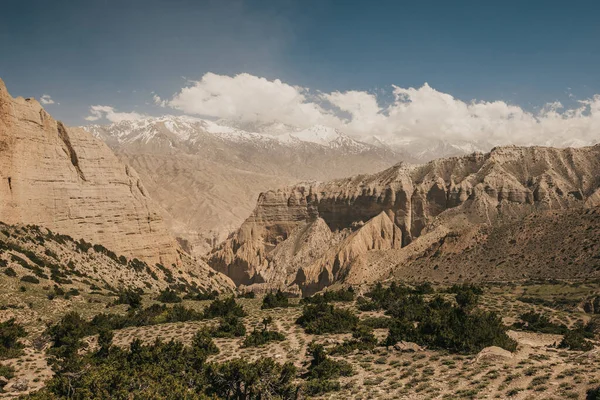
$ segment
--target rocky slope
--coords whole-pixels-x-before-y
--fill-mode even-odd
[[[35,99],[13,98],[9,95],[4,84],[0,82],[0,221],[11,224],[19,223],[39,225],[96,243],[100,243],[120,254],[169,265],[178,261],[175,242],[170,237],[159,214],[155,210],[146,190],[134,170],[120,162],[106,145],[80,129],[67,127],[53,119]]]
[[[41,286],[58,285],[66,289],[75,288],[81,291],[96,290],[105,290],[116,292],[124,288],[136,288],[144,291],[157,292],[169,286],[176,286],[184,291],[192,292],[231,291],[232,287],[230,279],[221,274],[217,274],[205,264],[200,265],[185,254],[180,254],[180,265],[150,265],[143,261],[122,256],[101,245],[88,243],[83,240],[53,232],[45,228],[33,225],[7,225],[0,222],[0,286],[15,293],[24,276],[35,277]],[[9,299],[7,295],[2,302],[5,305]],[[8,295],[12,292],[6,289]]]
[[[518,231],[528,229],[537,218],[548,218],[548,212],[586,213],[586,209],[600,205],[600,145],[577,149],[499,147],[488,153],[436,160],[421,166],[398,165],[373,175],[364,175],[322,183],[310,183],[261,194],[254,212],[235,233],[210,254],[209,264],[228,275],[239,285],[263,284],[302,289],[305,293],[318,290],[336,281],[368,282],[385,278],[397,271],[410,271],[403,274],[419,279],[419,269],[429,264],[422,259],[444,237],[454,237],[466,247],[474,246],[483,229],[491,230],[487,237],[492,238],[509,225]],[[486,274],[481,272],[488,264],[479,264],[468,277],[483,280]],[[566,230],[557,236],[573,233],[582,226],[570,223],[561,225]],[[492,278],[502,279],[514,274],[505,274],[506,268],[499,268]],[[527,270],[527,276],[544,276],[545,268],[536,272]],[[454,280],[467,278],[458,274],[441,278]],[[523,255],[528,246],[516,246],[515,251]],[[551,226],[549,222],[541,224],[542,235]],[[446,251],[441,247],[437,256],[444,256]],[[586,219],[580,218],[561,217],[571,221]],[[555,257],[557,269],[561,259]],[[455,266],[464,261],[456,259]]]
[[[67,127],[52,118],[35,99],[11,98],[4,84],[0,80],[0,221],[9,224],[26,224],[37,225],[100,245],[128,258],[138,258],[153,266],[158,263],[171,268],[175,267],[192,272],[207,269],[206,265],[184,260],[177,244],[168,231],[163,220],[136,172],[130,167],[120,161],[105,144],[82,129]]]
[[[332,128],[317,126],[303,130],[285,126],[260,127],[260,132],[252,132],[197,118],[167,116],[156,118],[147,118],[137,121],[124,121],[110,125],[92,125],[84,128],[104,141],[127,163],[135,168],[152,198],[160,204],[163,217],[183,245],[193,254],[198,256],[205,253],[235,230],[251,213],[258,196],[262,191],[308,179],[327,180],[359,173],[372,173],[394,164],[400,159],[409,158],[406,154],[357,141]]]

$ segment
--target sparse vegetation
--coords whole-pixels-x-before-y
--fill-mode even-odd
[[[285,340],[285,336],[281,333],[276,331],[272,331],[264,329],[254,329],[244,340],[242,346],[245,347],[259,347],[273,341],[281,341]]]
[[[281,290],[276,290],[278,291],[274,294],[271,292],[267,293],[263,299],[262,307],[260,308],[265,309],[282,308],[289,307],[290,305],[288,298]]]
[[[169,288],[164,289],[166,290],[162,290],[156,300],[163,303],[180,303],[182,300],[180,296],[174,291]]]
[[[241,305],[237,304],[233,297],[229,297],[223,300],[219,299],[215,299],[204,311],[204,318],[209,318],[224,317],[232,315],[238,317],[242,317],[246,316],[246,312],[243,309]]]
[[[355,297],[354,289],[351,286],[346,289],[332,290],[325,291],[323,294],[317,294],[307,298],[303,298],[301,302],[303,304],[314,304],[324,302],[350,302],[354,301]]]
[[[18,339],[28,336],[23,326],[17,323],[14,318],[8,320],[0,323],[0,359],[13,358],[21,354],[23,346]]]
[[[315,304],[308,304],[303,307],[303,312],[296,322],[304,328],[306,332],[311,334],[340,333],[345,333],[350,332],[357,326],[359,319],[351,310],[337,308],[325,302],[320,302]]]
[[[546,316],[535,312],[528,312],[520,315],[519,317],[521,321],[514,324],[513,326],[517,329],[525,330],[543,333],[556,334],[565,334],[569,329],[564,325],[551,322]]]
[[[316,395],[332,391],[336,391],[340,389],[340,384],[336,379],[342,376],[350,376],[354,373],[352,367],[348,362],[341,360],[334,360],[327,355],[323,345],[311,343],[308,349],[308,353],[312,358],[306,378],[307,382],[305,386],[305,390],[308,395]]]

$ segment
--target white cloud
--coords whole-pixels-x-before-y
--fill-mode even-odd
[[[162,100],[158,95],[154,94],[153,95],[153,100],[154,104],[164,108],[165,107],[166,107],[168,102],[166,100]]]
[[[361,140],[375,135],[390,142],[399,141],[409,138],[432,138],[437,139],[478,141],[492,144],[551,145],[588,144],[600,142],[600,95],[580,102],[576,108],[564,110],[559,102],[546,104],[540,111],[534,113],[502,101],[462,101],[449,94],[435,90],[426,83],[420,88],[406,88],[391,86],[395,101],[385,106],[380,105],[376,94],[360,91],[352,91],[313,94],[306,88],[290,85],[279,80],[272,81],[244,73],[232,77],[208,73],[201,79],[182,89],[167,101],[155,95],[155,103],[177,109],[189,114],[228,119],[243,123],[266,123],[276,121],[304,128],[316,124],[323,124],[335,127]],[[380,89],[378,93],[385,94],[385,89]]]
[[[51,97],[51,96],[47,94],[43,94],[40,99],[41,104],[42,104],[46,105],[55,104],[55,102]]]
[[[168,106],[182,111],[186,113],[218,118],[234,119],[240,122],[268,122],[277,121],[288,124],[301,126],[320,123],[325,124],[338,123],[338,118],[324,110],[320,105],[313,101],[308,89],[287,84],[277,79],[272,81],[244,73],[232,77],[208,73],[199,81],[193,82],[192,86],[185,87],[168,102]]]
[[[140,120],[145,118],[148,116],[134,112],[117,112],[114,108],[109,106],[96,105],[90,107],[90,115],[84,118],[88,121],[96,121],[104,118],[113,123],[118,123],[124,121],[131,121]]]
[[[600,142],[600,95],[578,102],[574,108],[566,109],[558,102],[549,103],[533,113],[500,100],[491,102],[474,100],[466,102],[434,89],[426,83],[419,88],[392,86],[393,102],[383,105],[377,94],[360,91],[313,92],[307,88],[291,85],[279,80],[270,80],[244,73],[234,76],[227,76],[207,73],[198,81],[194,81],[179,91],[170,99],[164,99],[153,93],[153,101],[157,105],[205,117],[231,120],[242,125],[266,124],[276,122],[306,128],[316,124],[332,126],[360,140],[375,136],[389,143],[400,142],[415,138],[440,139],[451,141],[474,141],[491,145],[517,144],[522,145],[548,145],[561,146],[594,144]],[[112,122],[144,118],[142,114],[116,112],[111,106],[92,106],[87,121],[95,121],[103,117]],[[376,93],[385,95],[386,89],[378,89]]]

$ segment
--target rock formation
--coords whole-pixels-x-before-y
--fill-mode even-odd
[[[482,230],[510,225],[518,226],[529,221],[526,216],[543,215],[551,211],[583,213],[584,208],[596,205],[600,181],[600,145],[577,149],[499,147],[486,154],[477,153],[467,156],[436,160],[421,166],[398,165],[374,175],[363,175],[322,183],[308,183],[261,194],[254,212],[235,233],[210,254],[209,263],[214,268],[227,274],[238,284],[250,285],[266,283],[287,287],[296,285],[307,294],[338,281],[361,283],[389,277],[393,270],[410,270],[404,263],[414,264],[437,243],[452,237],[467,248],[482,234]]]
[[[245,131],[198,118],[166,116],[135,121],[124,121],[109,125],[92,125],[85,128],[110,146],[120,158],[138,172],[151,197],[159,204],[161,213],[170,229],[193,255],[198,256],[205,254],[237,228],[251,214],[259,194],[271,188],[291,184],[308,179],[327,180],[359,173],[374,173],[406,158],[405,154],[356,141],[331,128],[320,126],[297,132],[293,131],[280,135]]]
[[[11,98],[2,82],[0,82],[0,221],[11,224],[21,223],[40,225],[56,231],[103,245],[119,254],[168,265],[178,262],[176,243],[172,240],[135,171],[119,161],[105,144],[81,129],[66,127],[52,118],[35,99]]]
[[[135,171],[121,162],[104,143],[82,129],[67,127],[52,118],[35,99],[11,98],[4,84],[0,79],[0,221],[9,224],[24,224],[39,225],[57,232],[98,244],[128,258],[138,258],[152,265],[159,263],[168,267],[174,265],[185,270],[208,268],[181,256],[176,241],[170,236],[160,215]]]

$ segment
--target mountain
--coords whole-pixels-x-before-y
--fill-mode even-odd
[[[106,145],[82,129],[68,127],[52,118],[35,99],[18,97],[13,99],[9,94],[4,84],[0,79],[0,221],[8,224],[35,225],[104,247],[118,255],[148,263],[150,269],[159,272],[157,264],[182,271],[191,280],[202,281],[191,276],[206,276],[209,280],[210,270],[206,264],[194,261],[182,253],[179,246],[170,234],[160,214],[135,170],[120,161]]]
[[[271,188],[307,180],[327,180],[359,173],[373,173],[408,157],[390,149],[375,146],[357,141],[332,128],[317,126],[302,130],[281,124],[255,126],[257,132],[244,130],[226,121],[217,122],[184,116],[166,116],[133,121],[124,121],[108,125],[91,125],[84,128],[108,144],[124,162],[132,166],[138,173],[149,194],[161,206],[161,214],[182,245],[196,257],[211,250],[214,245],[222,241],[250,215],[259,194]]]
[[[501,280],[521,278],[571,278],[600,275],[600,249],[595,238],[600,229],[600,173],[600,144],[592,147],[559,149],[544,147],[499,147],[486,154],[477,153],[467,156],[446,158],[415,166],[402,163],[378,173],[319,183],[301,184],[262,193],[252,214],[231,237],[219,245],[209,256],[209,265],[232,278],[236,284],[267,288],[280,287],[309,294],[337,282],[370,283],[394,276],[415,280],[459,281],[464,280]]]

